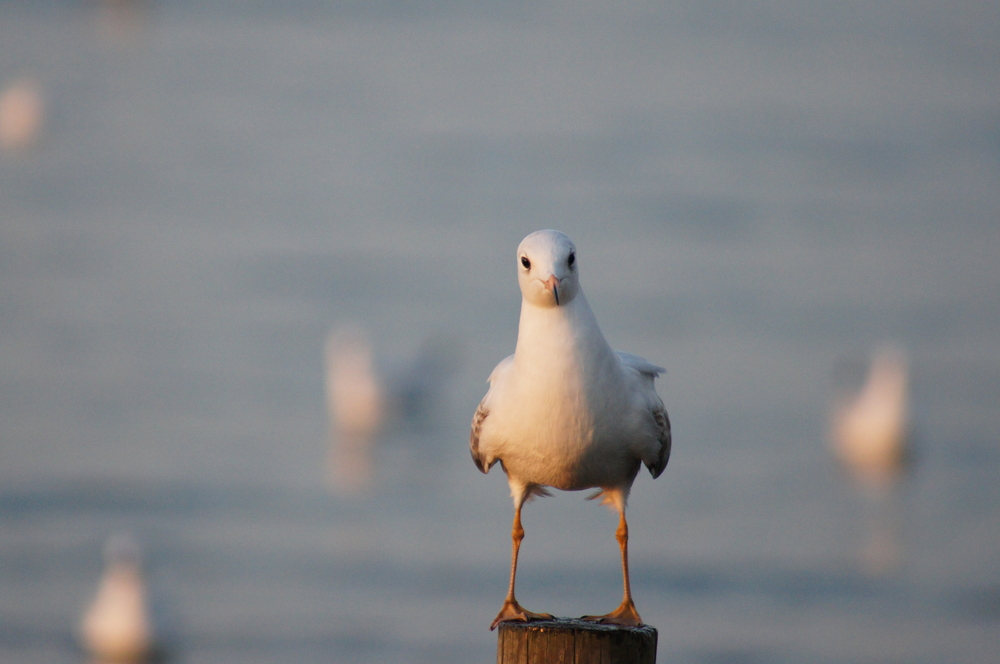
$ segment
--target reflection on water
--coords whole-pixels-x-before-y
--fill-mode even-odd
[[[900,494],[902,489],[895,477],[877,484],[868,482],[858,488],[863,504],[860,511],[864,525],[864,533],[859,555],[862,568],[868,573],[874,576],[883,576],[897,571],[904,562],[905,549],[903,539],[903,507]]]

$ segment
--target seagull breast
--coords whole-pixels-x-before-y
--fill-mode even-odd
[[[581,293],[569,306],[539,310],[522,318],[517,349],[511,361],[495,372],[486,403],[490,414],[482,422],[479,443],[503,461],[507,474],[524,482],[570,490],[632,483],[640,458],[632,441],[642,437],[641,404],[634,401],[630,382],[617,356],[610,350],[596,326],[574,324],[574,318],[590,313]]]

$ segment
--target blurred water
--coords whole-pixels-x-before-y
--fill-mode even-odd
[[[661,480],[638,479],[630,505],[634,594],[643,619],[659,628],[662,662],[993,662],[1000,615],[1000,65],[1000,11],[994,3],[710,2],[630,3],[196,2],[0,2],[0,86],[30,77],[44,98],[45,119],[33,148],[0,153],[0,653],[3,662],[81,662],[73,630],[100,576],[102,543],[111,533],[130,532],[144,545],[151,582],[176,619],[175,659],[182,662],[491,662],[496,636],[487,629],[506,588],[511,510],[502,474],[479,475],[466,453],[468,423],[492,366],[514,348],[518,302],[512,255],[520,237],[541,227],[559,227],[578,244],[583,285],[611,343],[669,368],[659,387],[675,425],[675,455]],[[404,375],[428,344],[456,355],[428,412],[395,420],[378,441],[374,485],[358,497],[328,493],[322,345],[329,329],[346,321],[363,322],[384,375]],[[915,465],[903,482],[875,494],[861,492],[838,472],[823,444],[835,373],[886,341],[905,346],[911,362]],[[569,616],[611,610],[621,594],[613,515],[572,493],[528,505],[518,595],[527,607]]]

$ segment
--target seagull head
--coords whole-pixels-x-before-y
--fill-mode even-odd
[[[524,300],[539,307],[557,307],[566,305],[573,300],[579,291],[575,246],[565,234],[554,230],[541,230],[528,235],[520,244],[517,251],[517,264],[519,284]]]

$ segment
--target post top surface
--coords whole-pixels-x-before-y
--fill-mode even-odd
[[[582,620],[577,618],[554,618],[556,619],[526,622],[516,621],[508,621],[500,623],[497,627],[501,630],[507,629],[533,631],[580,631],[603,632],[628,632],[636,634],[651,635],[657,633],[656,627],[645,624],[635,627],[612,624],[605,624]]]

